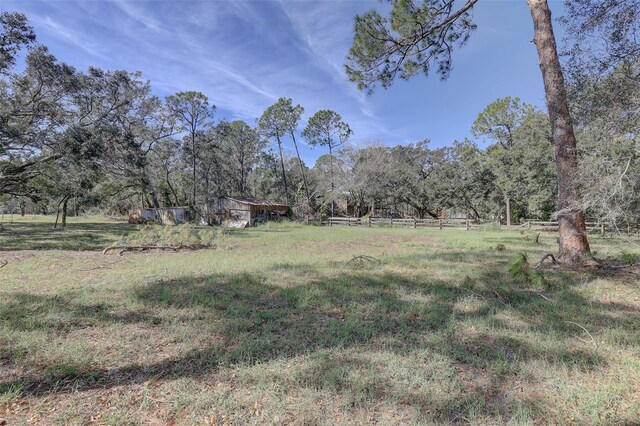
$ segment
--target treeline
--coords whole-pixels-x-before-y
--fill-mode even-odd
[[[60,213],[62,225],[68,214],[92,210],[122,214],[139,207],[190,206],[199,211],[221,195],[249,196],[287,202],[297,217],[338,214],[402,214],[432,218],[446,211],[480,218],[516,221],[522,217],[548,219],[556,212],[557,182],[547,114],[514,98],[498,99],[480,113],[471,130],[474,140],[457,141],[444,148],[431,148],[427,140],[405,146],[387,147],[382,140],[357,149],[348,143],[354,134],[336,111],[319,110],[302,126],[303,107],[283,97],[253,122],[216,120],[216,108],[204,93],[180,92],[162,99],[152,93],[150,83],[139,73],[91,68],[84,73],[56,59],[36,38],[24,15],[5,12],[0,17],[0,205],[24,212]],[[573,113],[578,134],[583,206],[589,217],[629,229],[640,225],[640,151],[638,139],[639,74],[638,61],[628,61],[612,70],[607,77],[572,86]],[[302,161],[298,146],[303,142],[326,151],[311,168]]]

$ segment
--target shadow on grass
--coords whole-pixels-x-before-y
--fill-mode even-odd
[[[49,223],[4,223],[0,228],[0,250],[100,250],[137,230],[138,226],[125,223],[69,223],[65,229],[53,229],[53,225]]]
[[[638,318],[618,315],[626,307],[587,301],[570,287],[558,290],[553,303],[516,286],[501,284],[509,281],[499,274],[486,273],[457,285],[439,280],[406,276],[384,271],[341,271],[333,277],[317,276],[299,285],[271,286],[263,275],[255,274],[223,274],[158,281],[137,288],[133,295],[146,309],[136,312],[119,312],[113,305],[79,305],[64,298],[12,294],[0,311],[0,324],[20,330],[46,329],[67,330],[103,323],[139,323],[162,328],[162,312],[167,309],[187,314],[196,310],[199,316],[191,325],[218,337],[216,343],[152,364],[134,364],[108,369],[61,366],[0,384],[0,393],[19,389],[22,396],[37,396],[98,388],[102,389],[160,379],[168,380],[184,377],[202,377],[214,374],[223,366],[246,366],[332,350],[384,348],[400,355],[426,351],[474,374],[488,376],[486,380],[459,394],[456,401],[445,397],[437,401],[405,391],[396,390],[382,378],[365,382],[345,378],[344,370],[365,368],[368,360],[347,358],[315,363],[298,380],[300,386],[325,387],[329,390],[375,400],[395,391],[394,398],[420,411],[430,412],[438,419],[454,422],[465,405],[481,401],[488,411],[497,410],[505,416],[509,403],[496,390],[518,372],[495,373],[495,363],[535,360],[587,371],[608,365],[597,349],[574,338],[580,331],[566,321],[578,322],[596,333],[607,327],[625,328],[631,332],[639,323]],[[558,344],[544,346],[513,332],[513,326],[493,318],[501,312],[515,313],[534,320],[533,331],[557,337]],[[471,332],[460,324],[469,321],[490,320],[495,332]],[[470,297],[480,303],[469,309],[461,310],[456,305]],[[294,265],[275,265],[274,270],[300,270]],[[533,410],[543,410],[544,404],[540,402]],[[5,362],[12,362],[9,354],[4,354]]]
[[[229,228],[229,234],[235,237],[243,239],[253,239],[260,238],[261,234],[275,234],[292,233],[298,229],[294,227],[284,227],[278,224],[272,226],[268,224],[266,225],[259,225],[254,227],[250,227],[241,229],[237,228]]]
[[[162,322],[161,318],[144,311],[122,311],[118,306],[105,303],[85,304],[73,302],[74,295],[60,296],[46,296],[24,293],[13,293],[6,296],[4,303],[0,305],[0,321],[10,325],[11,329],[21,331],[48,330],[62,333],[82,328],[91,327],[112,323],[122,324],[145,323],[156,326]]]

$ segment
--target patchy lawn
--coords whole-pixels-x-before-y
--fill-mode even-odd
[[[136,231],[141,227],[137,225],[131,225],[123,221],[115,221],[96,216],[82,217],[68,217],[66,229],[59,228],[53,229],[55,216],[27,215],[23,217],[18,215],[2,215],[0,222],[0,250],[50,250],[54,249],[63,250],[95,250],[102,249]]]
[[[0,269],[0,416],[10,424],[372,424],[637,424],[640,414],[640,276],[616,272],[544,270],[546,289],[517,284],[507,273],[508,263],[523,251],[534,261],[555,249],[555,236],[542,234],[541,245],[515,231],[471,231],[422,229],[318,227],[276,224],[231,233],[221,250],[133,253],[106,255],[91,250],[101,249],[137,229],[125,223],[72,223],[75,229],[53,233],[38,224],[1,224],[0,246],[13,251],[0,252],[7,265]],[[638,244],[592,237],[592,244],[600,257],[638,254]],[[358,254],[377,258],[347,262]],[[93,235],[79,242],[72,235]]]

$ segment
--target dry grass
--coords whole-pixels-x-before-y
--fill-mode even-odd
[[[506,271],[509,261],[524,250],[533,260],[554,249],[551,235],[538,245],[515,232],[393,229],[316,228],[289,224],[238,231],[227,237],[225,249],[104,256],[92,250],[0,251],[0,258],[10,261],[0,272],[0,415],[10,424],[459,424],[636,424],[640,414],[640,285],[637,275],[561,269],[546,272],[547,290],[515,283]],[[592,241],[601,258],[637,251],[633,244],[606,240]],[[108,245],[125,233],[125,224],[85,224],[93,232],[102,232]],[[356,255],[373,256],[382,262],[356,267],[345,263]],[[8,237],[0,232],[0,241],[13,241],[12,248],[23,248],[42,240]],[[50,238],[52,248],[92,248]],[[45,232],[22,223],[27,236]],[[495,251],[496,244],[504,244],[507,250]]]

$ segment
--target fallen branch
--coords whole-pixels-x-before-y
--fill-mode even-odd
[[[115,250],[120,250],[119,254],[122,255],[122,253],[130,251],[143,251],[155,249],[162,250],[169,250],[176,251],[183,247],[179,246],[153,246],[141,245],[139,246],[112,246],[105,248],[102,252],[102,254],[106,254],[110,251]]]
[[[9,263],[7,262],[9,261],[5,260],[0,264],[0,268],[1,268],[7,265]]]
[[[586,328],[579,324],[575,322],[571,321],[565,321],[567,320],[563,321],[563,322],[575,325],[582,329],[589,337],[595,348],[597,348],[597,343],[591,334]],[[576,336],[579,340],[585,343],[589,343],[586,341]]]
[[[544,255],[540,261],[535,265],[534,269],[540,269],[543,264],[545,261],[546,260],[550,258],[553,265],[557,265],[559,264],[557,260],[555,258],[553,254],[549,253],[545,255]]]
[[[348,261],[344,264],[345,267],[352,263],[356,263],[360,265],[362,265],[366,262],[382,264],[380,260],[374,257],[365,255],[359,255],[353,257]]]
[[[505,306],[510,307],[510,304],[504,301],[503,299],[499,293],[496,289],[491,289],[496,296],[497,300]]]
[[[102,269],[107,269],[111,267],[111,265],[119,263],[121,263],[116,261],[117,262],[113,262],[110,264],[104,265],[100,265],[95,267],[84,269],[80,269],[77,271],[81,271],[83,272],[88,271],[92,271]]]
[[[167,250],[176,251],[184,249],[190,250],[194,250],[214,247],[214,245],[198,244],[187,245],[185,244],[180,244],[175,246],[165,245],[146,245],[128,246],[116,245],[105,248],[102,252],[102,254],[106,254],[110,251],[115,250],[119,250],[119,256],[126,252],[133,251],[161,250]]]
[[[527,293],[528,294],[537,295],[550,302],[552,302],[554,301],[543,294],[543,293],[539,291],[533,290],[523,289],[525,290],[519,290],[519,292]]]

